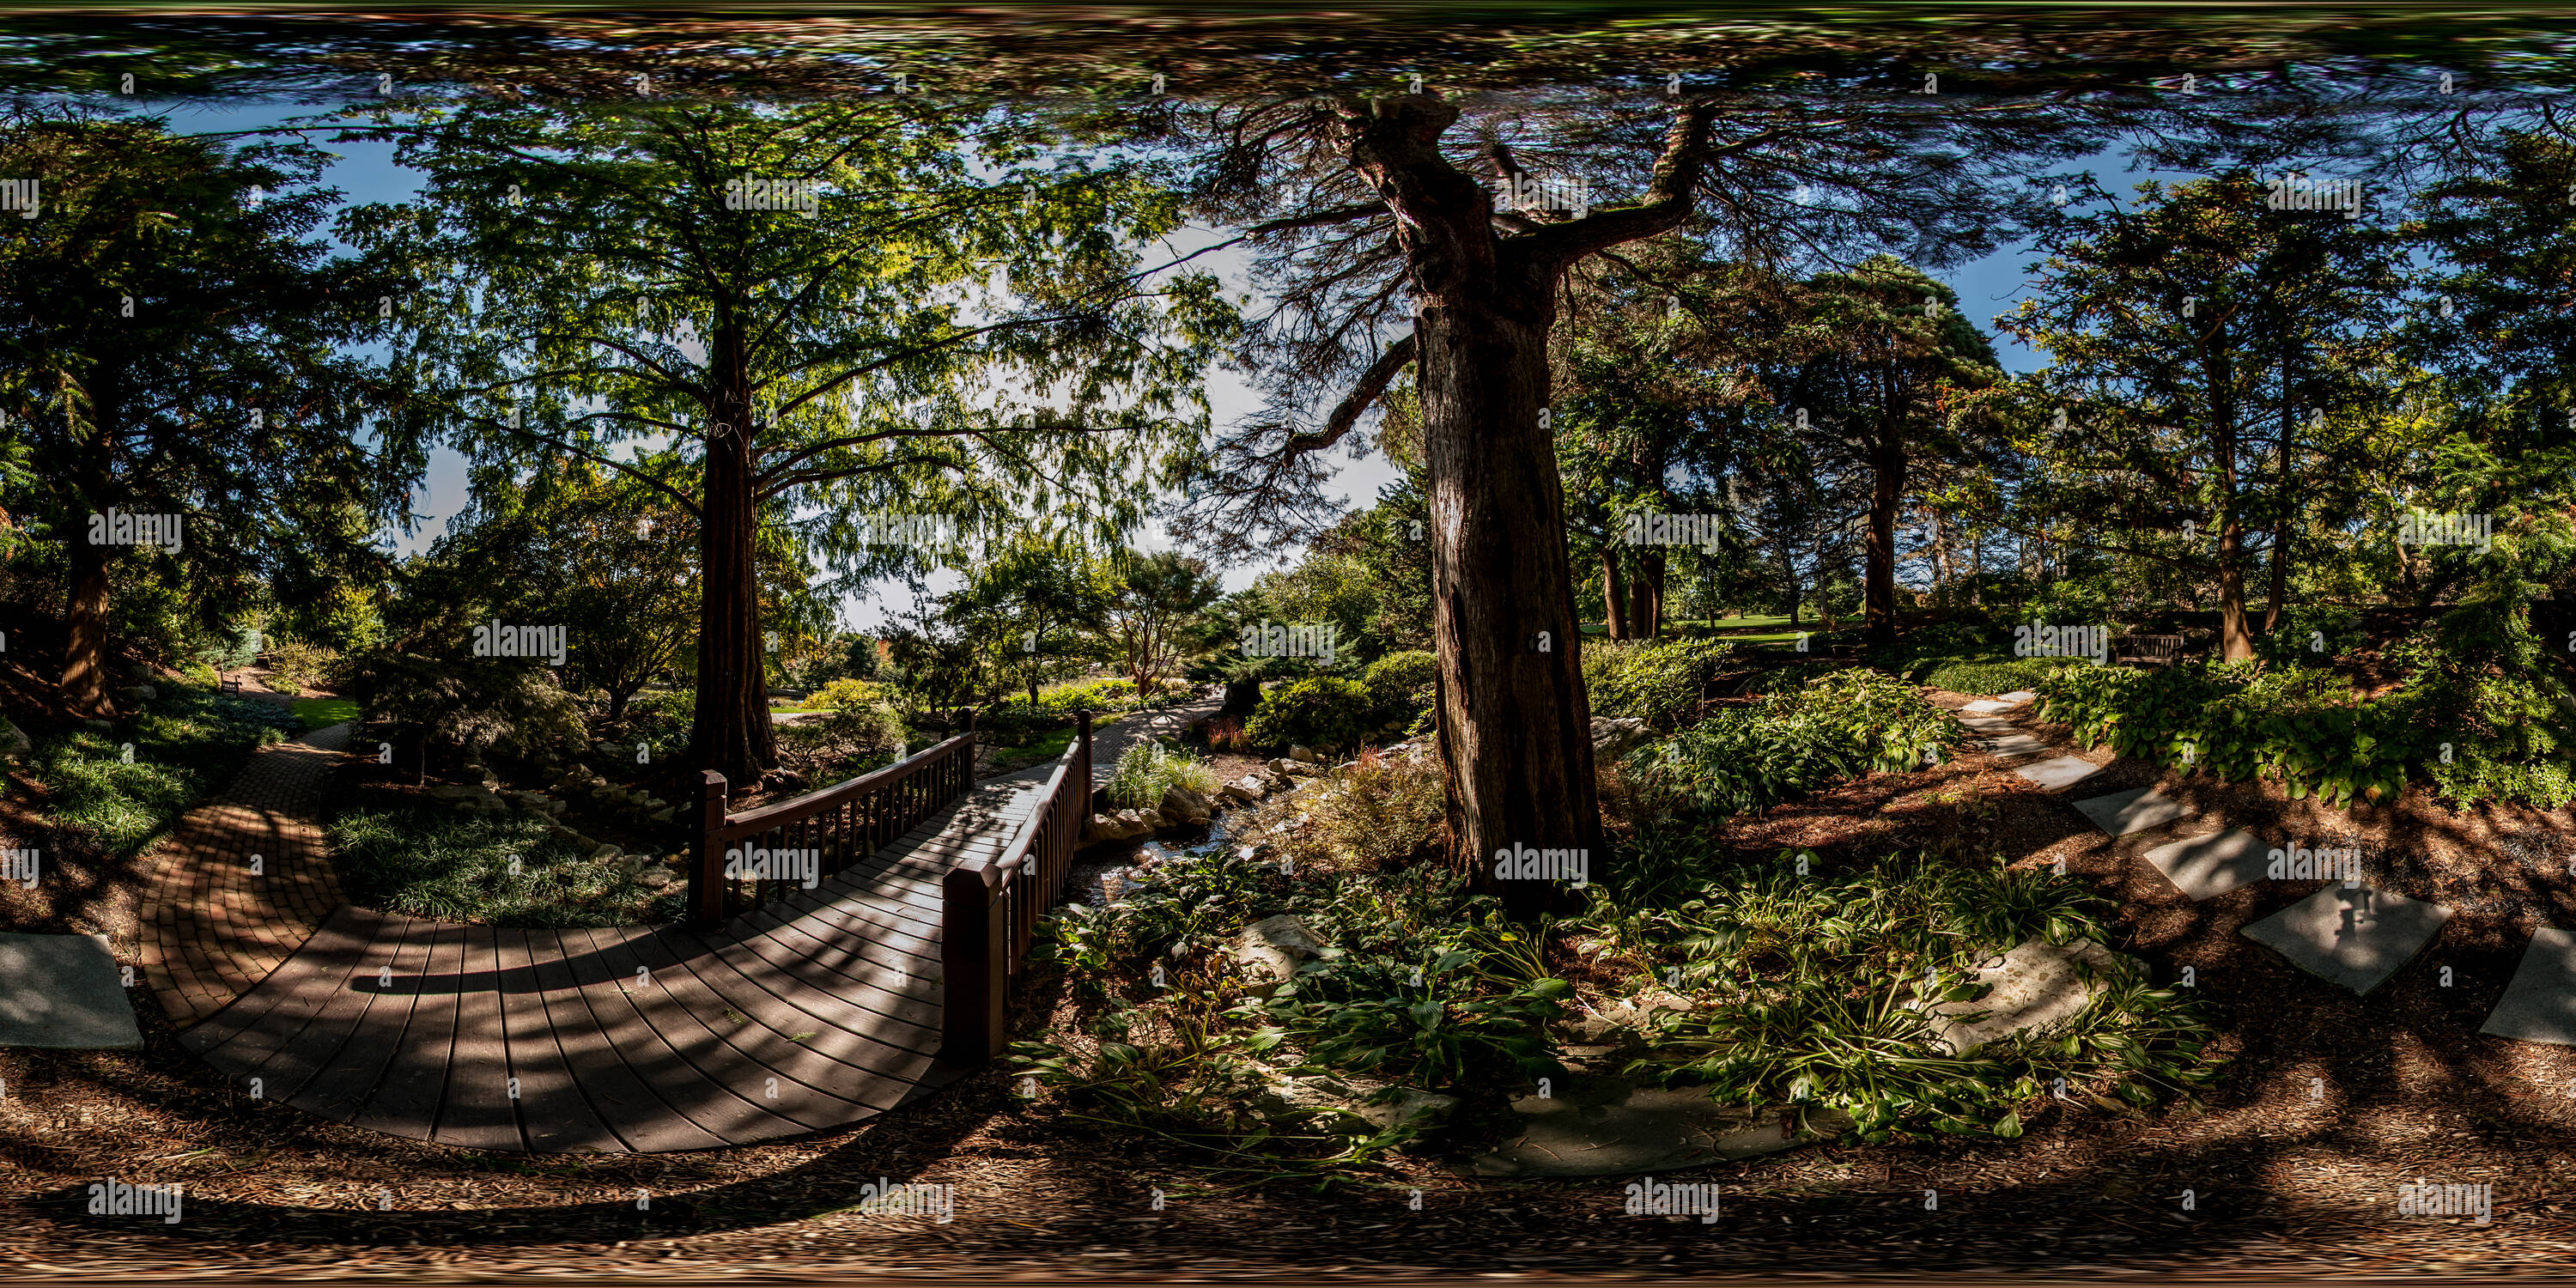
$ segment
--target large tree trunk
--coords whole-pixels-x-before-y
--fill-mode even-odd
[[[1603,592],[1605,607],[1605,638],[1616,641],[1628,639],[1628,590],[1616,547],[1605,542],[1603,549]]]
[[[2270,562],[2267,613],[2264,622],[2264,631],[2267,635],[2278,628],[2285,607],[2286,587],[2292,536],[2292,523],[2285,517],[2274,529]]]
[[[1898,636],[1895,615],[1895,525],[1906,465],[1902,435],[1892,417],[1884,417],[1872,446],[1873,491],[1865,547],[1864,590],[1866,627],[1865,642],[1872,645],[1892,645]]]
[[[2222,523],[2217,553],[2220,597],[2219,610],[2224,661],[2238,661],[2253,657],[2252,638],[2245,600],[2244,573],[2244,549],[2245,525],[2230,513]]]
[[[1631,607],[1629,625],[1635,639],[1653,639],[1659,634],[1667,566],[1667,553],[1659,548],[1649,548],[1641,553],[1637,573],[1631,585]]]
[[[85,528],[69,542],[70,580],[65,616],[67,630],[60,684],[72,708],[85,718],[103,718],[112,714],[107,691],[107,616],[110,600],[108,565],[110,547],[88,543]]]
[[[1355,167],[1397,213],[1396,230],[1417,308],[1416,343],[1433,562],[1433,632],[1441,674],[1439,743],[1447,775],[1448,826],[1479,888],[1500,893],[1508,914],[1526,919],[1562,882],[1497,878],[1495,857],[1522,848],[1583,852],[1591,881],[1603,879],[1605,863],[1556,452],[1538,417],[1549,394],[1548,338],[1562,254],[1521,240],[1506,246],[1492,231],[1492,192],[1450,165],[1436,145],[1458,110],[1426,94],[1354,105],[1345,117],[1346,144]]]
[[[710,413],[716,424],[707,445],[700,551],[703,572],[698,650],[697,697],[690,756],[692,767],[717,770],[737,787],[747,787],[778,763],[766,697],[754,550],[755,522],[750,434],[751,402],[744,381],[731,380]],[[719,334],[717,356],[739,374],[738,336]]]

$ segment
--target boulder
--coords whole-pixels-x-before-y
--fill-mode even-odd
[[[1634,718],[1596,717],[1592,718],[1590,728],[1596,759],[1616,759],[1652,737],[1652,733],[1643,720]]]
[[[1209,820],[1213,812],[1206,798],[1187,788],[1175,784],[1168,787],[1160,805],[1162,813],[1181,823],[1191,825],[1204,824]]]
[[[1239,803],[1248,803],[1262,799],[1271,790],[1260,776],[1248,773],[1242,777],[1225,785],[1220,789],[1225,795]]]
[[[667,806],[653,811],[647,816],[649,821],[657,823],[669,823],[673,821],[675,816],[675,809]]]
[[[91,718],[81,720],[82,726],[88,730],[105,733],[113,733],[114,725],[111,720]]]
[[[138,703],[151,701],[158,698],[157,686],[147,683],[131,686],[123,691],[131,700]]]
[[[1311,928],[1300,918],[1290,914],[1279,914],[1257,921],[1236,934],[1224,948],[1225,955],[1236,964],[1248,990],[1257,996],[1267,996],[1293,976],[1300,962],[1320,956],[1324,950]]]
[[[1133,811],[1120,811],[1115,814],[1093,814],[1087,820],[1078,844],[1088,846],[1127,841],[1150,833],[1150,828],[1146,827]]]
[[[1300,745],[1291,747],[1287,760],[1313,765],[1321,763],[1321,758],[1313,749]]]
[[[14,761],[23,759],[33,753],[32,741],[27,734],[13,723],[5,719],[0,719],[0,756]]]
[[[1283,775],[1288,773],[1295,762],[1285,758],[1276,758],[1266,762],[1266,767],[1271,773]]]
[[[613,844],[603,843],[596,846],[592,853],[592,857],[597,860],[608,860],[616,858],[620,853],[619,848]]]

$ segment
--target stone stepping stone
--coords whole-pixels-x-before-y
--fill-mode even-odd
[[[70,1049],[135,1049],[144,1044],[114,956],[104,936],[0,933],[0,1046]]]
[[[2046,744],[2029,735],[2018,732],[2005,737],[1979,740],[1989,754],[2004,757],[2014,757],[2038,755],[2047,752]]]
[[[2145,852],[2145,859],[2194,901],[2206,900],[2266,878],[2268,848],[2257,835],[2236,828],[2165,844]]]
[[[2189,816],[2191,810],[2181,803],[2162,796],[2151,787],[2132,790],[2076,802],[2076,808],[2112,836],[2125,836]]]
[[[2066,756],[2019,768],[2015,772],[2025,778],[2053,790],[2068,787],[2099,772],[2103,767],[2074,756]]]
[[[2035,700],[2038,696],[2035,692],[2023,690],[2001,695],[1996,700],[2017,705]]]
[[[2088,940],[2060,947],[2036,937],[1977,966],[1975,979],[1990,990],[1974,1000],[1935,1003],[1923,1008],[1931,1015],[1936,1038],[1955,1054],[1964,1056],[1993,1041],[2072,1018],[2121,974],[2132,971],[2143,973],[2143,965]]]
[[[2368,888],[2336,883],[2268,918],[2243,928],[2242,934],[2277,951],[2299,968],[2365,996],[2411,962],[2434,938],[2453,911],[2446,907]]]
[[[1995,716],[1968,716],[1960,718],[1960,722],[1964,727],[1977,731],[1998,733],[2016,731],[2020,728],[2015,722]]]
[[[2561,1045],[2576,1045],[2576,934],[2552,926],[2536,931],[2515,974],[2480,1032],[2518,1040]]]
[[[1510,1108],[1520,1117],[1522,1134],[1472,1162],[1471,1173],[1486,1177],[1604,1176],[1675,1170],[1773,1153],[1829,1138],[1852,1125],[1847,1115],[1828,1109],[1807,1109],[1802,1125],[1795,1111],[1782,1107],[1755,1109],[1714,1103],[1704,1088],[1646,1089],[1616,1078],[1581,1078],[1554,1097],[1514,1096]]]
[[[2008,710],[2015,704],[1991,699],[1982,699],[1965,705],[1964,711],[1981,714],[1989,714]]]

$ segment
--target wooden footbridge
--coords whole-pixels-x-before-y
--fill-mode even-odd
[[[1094,789],[1090,719],[1050,772],[972,783],[973,729],[861,778],[745,814],[727,813],[725,780],[708,772],[691,857],[687,926],[526,931],[401,918],[343,905],[266,977],[180,1036],[248,1095],[395,1136],[501,1152],[656,1152],[740,1145],[844,1126],[917,1099],[992,1057],[1001,1046],[1004,1003],[1040,913],[1059,896]],[[799,869],[810,855],[817,884],[805,889]]]

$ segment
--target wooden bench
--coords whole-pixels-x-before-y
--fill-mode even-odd
[[[219,691],[228,694],[241,694],[241,680],[237,678],[219,678]]]
[[[2181,657],[2184,641],[2182,635],[2137,635],[2133,634],[2121,640],[2115,656],[2115,661],[2152,663],[2158,665],[2170,664]]]

